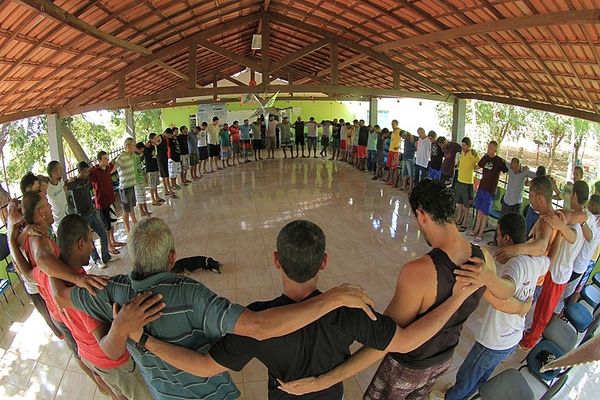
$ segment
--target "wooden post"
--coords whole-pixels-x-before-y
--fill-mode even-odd
[[[214,74],[213,77],[213,89],[214,89],[216,89],[218,85],[218,79],[216,74]],[[215,90],[215,93],[213,95],[213,100],[216,101],[218,100],[218,96]]]
[[[269,54],[270,42],[270,34],[269,17],[266,13],[261,16],[262,26],[262,37],[261,60],[261,64],[262,84],[266,94],[269,82],[270,58]]]
[[[331,61],[330,59],[331,69],[331,80],[330,80],[332,85],[338,85],[339,79],[339,69],[338,52],[338,48],[337,43],[331,41],[330,48],[330,55]]]
[[[192,44],[189,46],[188,55],[189,55],[188,60],[188,88],[192,89],[196,88],[197,68],[197,48],[196,44]]]

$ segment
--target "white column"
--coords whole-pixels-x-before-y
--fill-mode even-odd
[[[453,108],[452,135],[452,140],[459,143],[465,136],[466,112],[466,99],[454,99]]]
[[[126,108],[125,110],[126,130],[127,134],[131,137],[135,139],[136,137],[135,131],[134,112],[131,108]]]
[[[48,138],[51,160],[56,161],[60,163],[63,179],[67,179],[66,172],[65,159],[64,154],[63,141],[59,116],[55,113],[53,114],[47,114],[46,116],[47,120]]]
[[[378,98],[374,97],[372,97],[371,99],[370,97],[369,108],[369,124],[373,126],[377,124],[378,116]]]

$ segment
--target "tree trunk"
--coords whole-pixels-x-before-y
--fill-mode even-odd
[[[577,141],[574,145],[573,163],[576,167],[577,163],[580,147],[582,143],[578,142]]]
[[[69,125],[65,119],[61,119],[61,123],[62,133],[63,138],[66,142],[71,150],[77,161],[89,161],[89,159],[82,147],[74,136],[69,126]]]

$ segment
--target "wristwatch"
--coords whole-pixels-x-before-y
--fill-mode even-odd
[[[145,345],[149,337],[144,331],[141,336],[139,341],[135,345],[138,350],[142,352],[146,352],[147,350],[145,347]]]

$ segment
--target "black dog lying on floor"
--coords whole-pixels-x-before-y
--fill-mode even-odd
[[[222,264],[218,261],[210,257],[200,256],[190,257],[184,258],[177,260],[172,270],[172,272],[176,273],[193,272],[200,269],[217,273],[221,275],[221,268]]]

